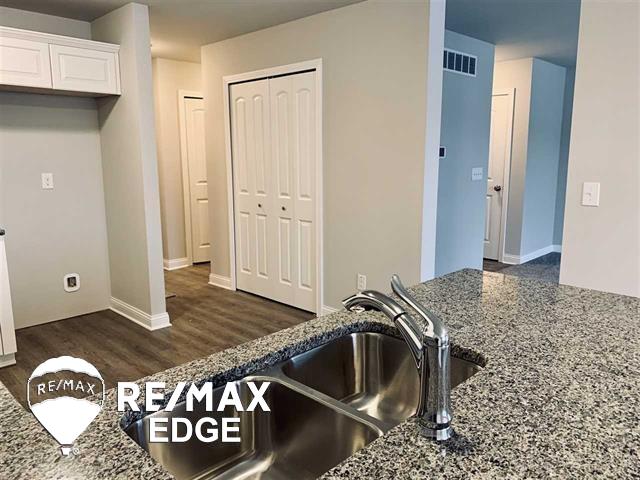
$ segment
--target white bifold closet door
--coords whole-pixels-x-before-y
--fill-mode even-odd
[[[316,110],[315,72],[302,73],[236,84],[230,87],[232,155],[233,168],[236,268],[237,288],[309,311],[316,311],[316,224],[315,220],[316,192]]]

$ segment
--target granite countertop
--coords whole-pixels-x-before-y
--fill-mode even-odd
[[[640,478],[640,299],[472,270],[463,270],[409,289],[448,324],[455,353],[485,363],[485,368],[451,392],[456,437],[439,445],[420,436],[415,419],[408,419],[324,475],[326,479],[467,478]],[[0,479],[84,479],[139,478],[159,480],[172,478],[121,430],[122,414],[116,411],[115,391],[109,391],[102,412],[75,444],[80,453],[62,458],[57,444],[0,383]],[[334,338],[355,331],[395,331],[385,316],[372,312],[357,314],[338,312],[140,380],[166,381],[168,388],[180,381],[210,380],[221,383],[244,376]]]

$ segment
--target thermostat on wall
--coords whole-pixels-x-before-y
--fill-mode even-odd
[[[74,292],[80,289],[80,279],[79,274],[75,273],[71,273],[64,276],[64,290],[67,292]]]

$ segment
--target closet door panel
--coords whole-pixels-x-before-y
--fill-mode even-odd
[[[275,266],[272,252],[274,247],[275,230],[272,224],[273,211],[271,182],[269,89],[268,80],[232,85],[230,91],[230,110],[233,166],[235,235],[237,288],[270,298],[274,297],[273,281]]]
[[[297,247],[295,252],[296,278],[295,291],[296,305],[307,310],[314,310],[316,302],[316,271],[317,267],[316,250],[316,149],[316,109],[315,72],[310,72],[291,76],[293,105],[292,138],[294,191],[295,231]]]
[[[297,307],[295,296],[295,286],[297,282],[297,267],[296,263],[297,237],[295,233],[294,202],[294,183],[293,116],[292,79],[290,75],[276,78],[270,79],[272,163],[275,174],[273,179],[276,221],[278,234],[276,256],[277,254],[278,275],[275,287],[283,302]]]

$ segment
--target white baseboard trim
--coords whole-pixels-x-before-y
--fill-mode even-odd
[[[6,367],[8,366],[15,365],[16,363],[15,357],[15,353],[11,353],[4,355],[0,355],[0,368]]]
[[[559,245],[550,245],[543,248],[529,253],[521,256],[508,254],[504,254],[503,259],[503,263],[513,265],[517,265],[525,263],[530,261],[553,252],[561,252],[563,246]]]
[[[188,258],[184,257],[185,258],[171,259],[163,259],[163,265],[165,270],[170,271],[179,269],[187,267],[191,265]]]
[[[210,285],[222,288],[229,290],[233,290],[231,283],[231,278],[211,273],[209,276],[209,283]]]
[[[333,307],[325,305],[323,305],[321,309],[321,316],[328,315],[339,311],[340,310]]]
[[[172,326],[171,325],[168,313],[164,312],[160,314],[151,315],[125,302],[114,297],[110,297],[110,309],[115,312],[141,326],[148,330],[152,331]]]
[[[506,252],[503,256],[502,263],[503,263],[511,265],[516,265],[520,264],[520,257],[516,255],[506,254]]]

